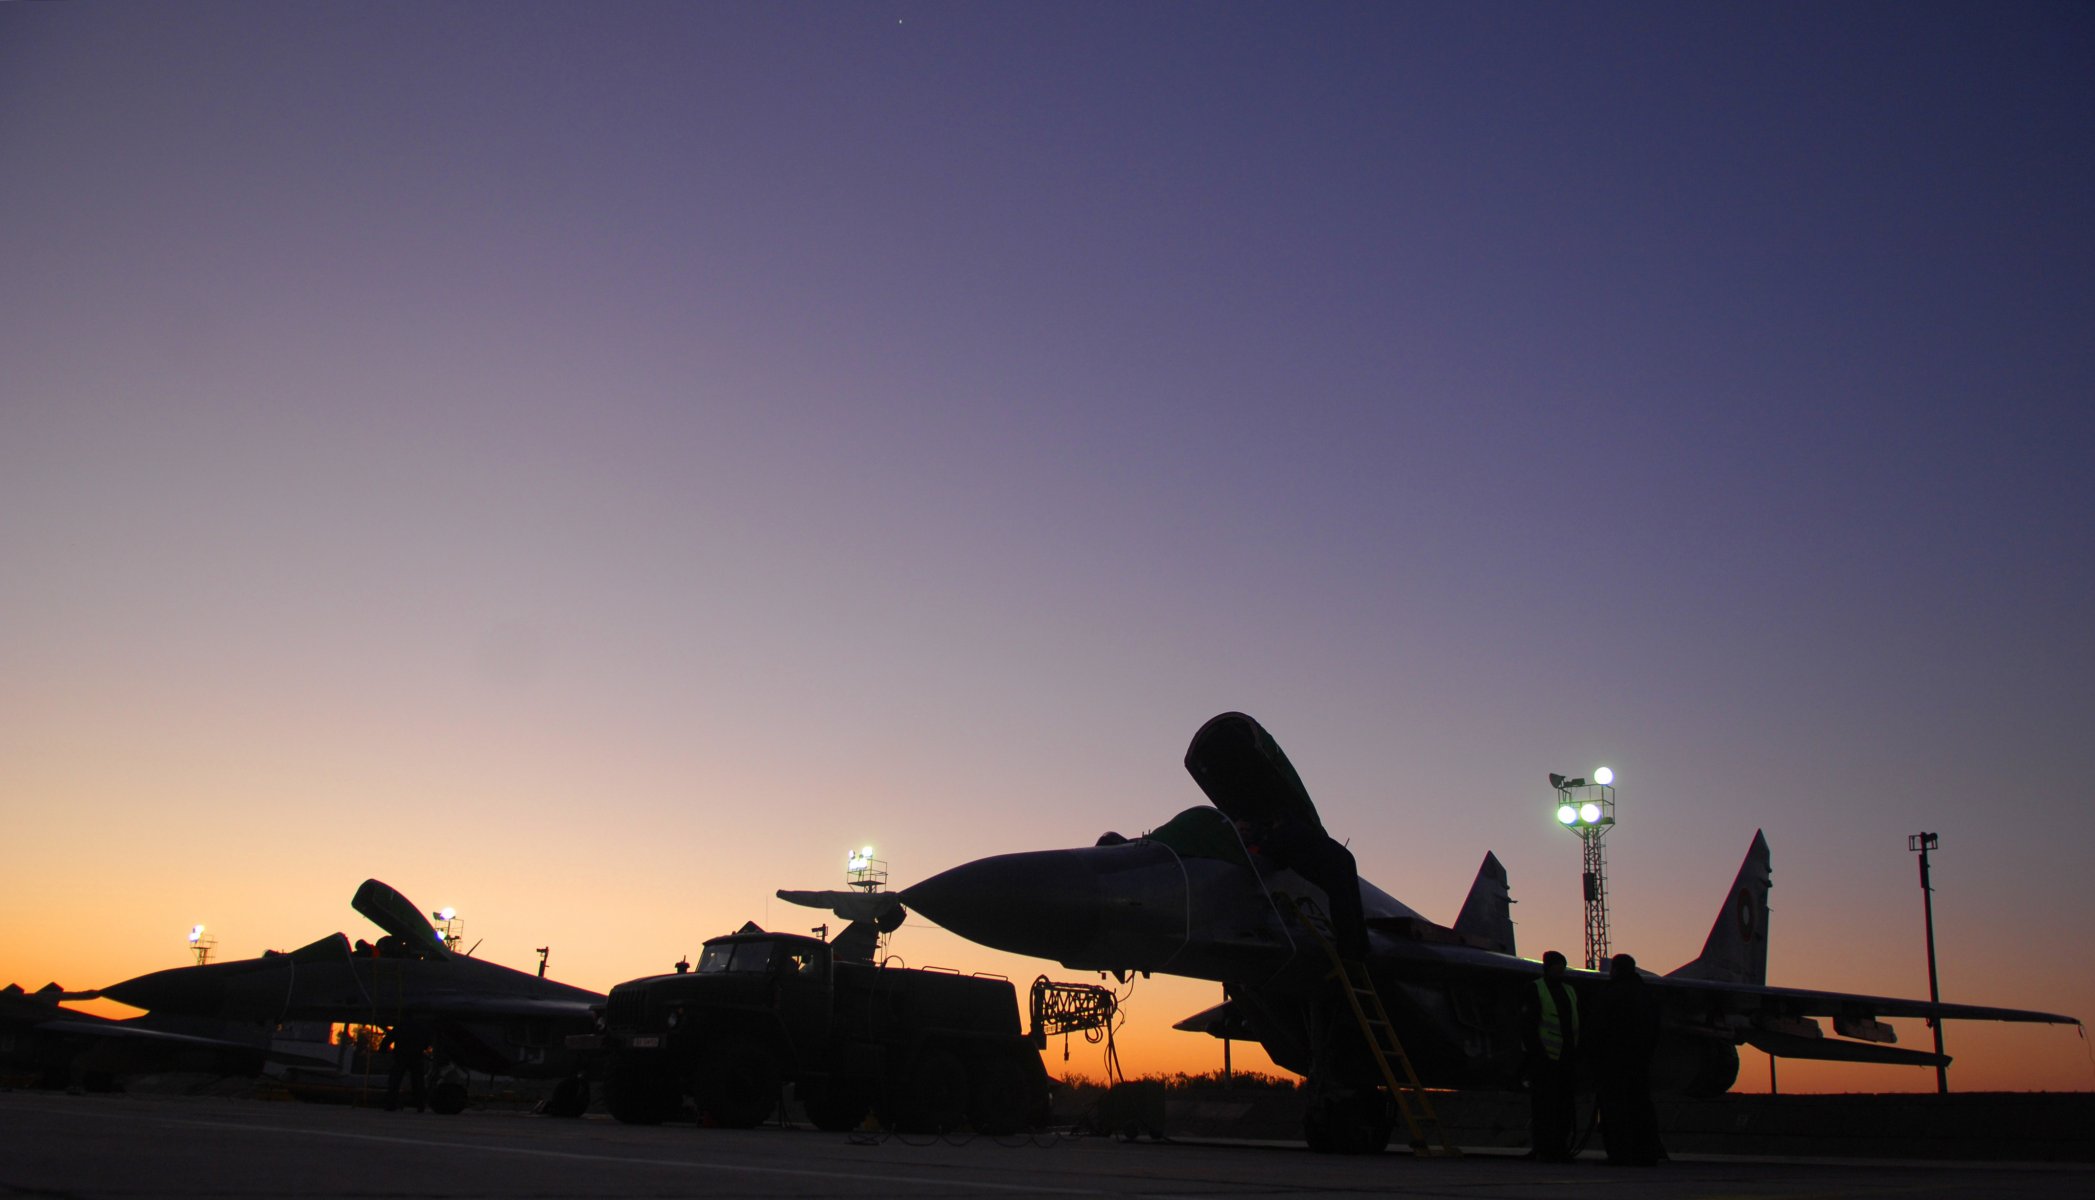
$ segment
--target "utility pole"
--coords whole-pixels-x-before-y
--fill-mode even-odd
[[[1939,846],[1939,836],[1932,831],[1909,835],[1909,850],[1918,854],[1920,885],[1923,892],[1930,1003],[1939,1006],[1937,962],[1932,916],[1932,888],[1930,870],[1929,851]],[[1943,1054],[1944,1042],[1940,1009],[1929,1021],[1934,1033],[1935,1052],[1938,1057]],[[1946,1066],[1938,1063],[1936,1069],[1939,1094],[1948,1094]]]

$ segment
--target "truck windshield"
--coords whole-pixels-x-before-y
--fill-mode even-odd
[[[712,943],[704,947],[697,970],[701,974],[728,972],[762,972],[770,967],[776,947],[771,942]]]

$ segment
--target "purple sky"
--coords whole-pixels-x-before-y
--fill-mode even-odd
[[[1935,830],[1945,997],[2095,1015],[2086,757],[2095,685],[2095,19],[2085,5],[221,4],[0,5],[0,800],[19,867],[0,889],[0,977],[87,987],[167,963],[196,919],[242,955],[355,925],[345,900],[366,874],[471,913],[503,962],[552,940],[557,974],[595,987],[650,970],[750,916],[790,925],[771,888],[832,884],[846,847],[871,840],[906,882],[978,855],[1140,832],[1201,799],[1178,760],[1202,720],[1235,707],[1271,727],[1370,879],[1448,921],[1486,848],[1511,869],[1524,952],[1579,947],[1577,844],[1551,824],[1546,772],[1616,768],[1622,826],[1610,840],[1617,943],[1663,970],[1691,958],[1756,827],[1774,846],[1776,982],[1925,994],[1909,832]],[[2072,1033],[2048,1030],[2020,1056],[2065,1064],[2003,1085],[2089,1087]],[[967,957],[947,934],[909,926],[918,960]],[[1163,993],[1137,1020],[1159,1029],[1203,1003]]]

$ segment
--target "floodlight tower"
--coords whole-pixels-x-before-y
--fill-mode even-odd
[[[463,922],[453,907],[447,906],[431,913],[435,928],[446,948],[455,952],[457,946],[462,940]]]
[[[849,851],[847,855],[847,886],[868,893],[878,892],[883,888],[888,876],[887,861],[873,858],[874,850],[870,845],[860,849]]]
[[[847,852],[847,887],[869,896],[882,891],[888,877],[888,862],[874,857],[874,848],[869,845]],[[876,928],[880,928],[876,941],[876,958],[884,959],[889,934],[894,926],[875,921]],[[818,936],[828,939],[826,923]]]
[[[206,935],[204,924],[195,924],[187,936],[187,944],[196,957],[196,965],[205,965],[208,961],[212,950],[218,942],[215,936]]]
[[[1556,820],[1581,839],[1585,922],[1586,970],[1597,970],[1608,957],[1609,939],[1604,854],[1604,836],[1615,825],[1613,772],[1605,766],[1596,769],[1590,778],[1570,778],[1554,773],[1547,776],[1557,796]]]

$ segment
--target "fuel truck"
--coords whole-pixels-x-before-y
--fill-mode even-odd
[[[1033,1039],[1021,1032],[1014,987],[1004,978],[872,962],[875,930],[856,922],[833,941],[764,931],[752,925],[705,943],[695,967],[619,983],[605,999],[597,1033],[571,1036],[568,1045],[589,1055],[609,1112],[623,1123],[658,1124],[679,1115],[688,1097],[702,1122],[737,1128],[756,1126],[777,1111],[784,1085],[790,1084],[810,1123],[827,1131],[860,1128],[871,1114],[886,1128],[907,1132],[941,1132],[963,1126],[996,1136],[1046,1123],[1049,1084]]]

